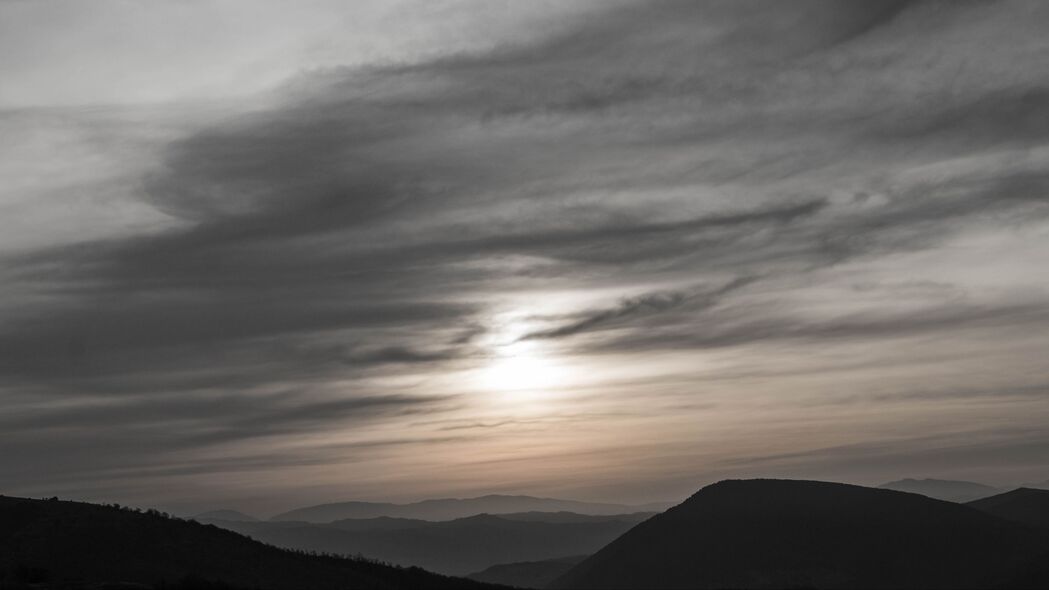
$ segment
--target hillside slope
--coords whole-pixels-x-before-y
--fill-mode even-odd
[[[1038,527],[1049,528],[1049,490],[1020,488],[1012,491],[968,503],[969,506],[1005,519]]]
[[[799,587],[824,588],[962,588],[1003,586],[1026,575],[1029,584],[1043,583],[1036,570],[1041,559],[1049,554],[1049,540],[1034,530],[980,512],[966,506],[900,492],[833,483],[781,480],[724,481],[704,488],[683,503],[639,525],[580,564],[552,584],[554,588],[770,588]]]
[[[309,555],[278,549],[213,526],[170,518],[155,512],[143,513],[112,507],[56,500],[35,500],[0,496],[0,586],[24,587],[28,584],[48,583],[55,586],[72,587],[108,582],[127,582],[154,586],[177,583],[189,577],[221,583],[233,588],[339,590],[350,588],[478,588],[485,587],[473,581],[445,577],[415,568],[403,569],[366,561]]]
[[[494,584],[498,584],[520,588],[544,588],[550,583],[565,573],[587,556],[571,556],[540,561],[520,562],[494,565],[484,570],[468,575],[468,579]]]

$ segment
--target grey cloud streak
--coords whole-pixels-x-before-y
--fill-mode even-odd
[[[881,317],[864,315],[814,322],[768,312],[756,318],[753,309],[730,310],[696,317],[703,329],[651,327],[591,345],[591,350],[603,352],[678,349],[711,349],[780,341],[832,341],[836,340],[875,341],[882,338],[899,338],[928,332],[944,334],[979,327],[999,329],[1004,332],[1009,328],[1042,325],[1049,320],[1049,309],[1042,303],[989,309],[972,306],[945,306],[934,311],[905,314],[885,314]]]
[[[692,312],[698,311],[714,306],[726,295],[751,283],[757,279],[748,277],[733,280],[727,284],[715,289],[690,293],[681,292],[654,293],[623,300],[616,308],[595,311],[586,315],[572,323],[550,330],[535,332],[525,335],[523,339],[544,338],[559,338],[623,323],[628,323],[635,318],[641,318],[685,306]]]

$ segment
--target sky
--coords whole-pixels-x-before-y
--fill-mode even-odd
[[[0,0],[0,482],[0,492],[195,510],[235,507],[258,515],[339,500],[401,501],[507,493],[633,503],[682,499],[703,485],[729,477],[795,477],[873,484],[904,477],[963,479],[1003,486],[1049,479],[1049,35],[1049,4],[1037,2],[599,1],[594,2],[143,0]]]

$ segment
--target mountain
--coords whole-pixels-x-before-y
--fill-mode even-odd
[[[1028,488],[1041,489],[1049,489],[1049,479],[1044,481],[1040,482],[1027,483],[1020,487]]]
[[[482,570],[495,564],[543,560],[571,555],[581,555],[593,553],[645,519],[645,515],[597,516],[557,514],[550,516],[555,522],[545,522],[539,513],[506,517],[485,514],[441,522],[389,518],[341,520],[328,524],[283,521],[255,523],[215,521],[216,525],[229,528],[266,543],[286,548],[346,555],[360,555],[399,565],[414,565],[445,574],[462,575]]]
[[[639,523],[658,513],[656,512],[639,512],[627,514],[605,515],[596,515],[580,514],[566,511],[556,512],[544,512],[533,511],[529,512],[498,514],[501,519],[525,522],[571,523],[587,523],[621,521]]]
[[[196,520],[220,520],[246,522],[257,522],[259,519],[235,510],[223,509],[225,510],[215,510],[202,513],[192,517]]]
[[[521,496],[489,495],[481,497],[464,499],[433,499],[407,504],[360,502],[346,502],[314,506],[293,510],[274,516],[269,520],[280,521],[300,521],[316,523],[325,523],[346,519],[364,519],[382,517],[410,518],[434,521],[444,521],[486,513],[491,514],[516,513],[533,511],[548,512],[568,511],[581,514],[604,515],[662,511],[671,504],[651,504],[636,506]]]
[[[175,519],[156,511],[139,512],[121,508],[66,501],[26,499],[0,496],[0,588],[60,587],[67,589],[98,587],[102,584],[138,584],[145,588],[224,588],[340,590],[347,588],[484,588],[481,583],[437,575],[415,568],[398,568],[370,561],[304,554],[268,546],[233,532],[200,523]]]
[[[1000,493],[999,489],[975,482],[933,479],[912,479],[908,478],[881,484],[880,488],[919,494],[932,498],[954,502],[963,503]]]
[[[367,519],[345,519],[333,522],[329,526],[349,531],[382,531],[411,529],[424,527],[433,523],[431,521],[416,519],[385,517],[379,517]],[[310,524],[301,522],[297,524]]]
[[[539,561],[510,563],[494,565],[482,571],[468,575],[467,578],[482,582],[522,588],[544,588],[551,582],[565,573],[587,556],[572,556]]]
[[[433,524],[432,521],[385,517],[365,519],[346,519],[324,524],[315,524],[302,521],[249,521],[214,519],[196,519],[203,522],[251,536],[256,531],[269,531],[304,528],[316,528],[320,529],[335,528],[350,531],[372,531],[399,530],[417,528]]]
[[[1049,528],[1049,490],[1020,488],[1012,491],[967,503],[972,507],[1005,519],[1039,527]]]
[[[683,503],[640,524],[554,581],[551,588],[956,588],[993,587],[1021,579],[1033,587],[1045,587],[1044,561],[1049,555],[1049,535],[975,510],[971,507],[890,490],[824,482],[779,480],[727,480],[704,488]]]

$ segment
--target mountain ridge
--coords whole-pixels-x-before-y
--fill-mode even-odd
[[[947,480],[931,478],[918,479],[912,478],[906,478],[880,484],[878,488],[918,494],[941,500],[963,503],[1001,493],[1001,489],[976,482],[957,480]]]
[[[519,588],[543,588],[587,557],[586,555],[578,555],[537,561],[517,562],[493,565],[483,570],[465,576],[469,579],[493,584],[497,584]]]
[[[325,524],[289,521],[253,523],[219,522],[214,524],[240,532],[260,541],[285,548],[341,554],[362,555],[398,565],[415,565],[447,575],[466,575],[497,564],[548,560],[568,555],[586,555],[598,550],[651,515],[645,513],[615,516],[599,516],[525,513],[507,515],[481,514],[440,522],[389,518],[337,521]]]
[[[386,517],[411,518],[435,521],[443,521],[485,513],[491,514],[533,512],[556,512],[563,511],[594,515],[607,515],[661,511],[673,504],[669,502],[634,505],[578,501],[520,495],[489,494],[480,497],[431,499],[402,504],[382,502],[349,501],[322,504],[294,509],[272,516],[269,521],[301,521],[315,523],[328,523],[336,520]]]
[[[260,519],[236,510],[228,509],[220,509],[203,512],[190,517],[196,520],[220,520],[246,522],[258,522]]]
[[[903,492],[836,483],[767,479],[763,480],[726,480],[703,488],[681,504],[643,522],[579,564],[551,584],[550,588],[779,588],[788,587],[839,588],[950,588],[1003,586],[1034,571],[1030,585],[1046,583],[1036,565],[1049,553],[1049,536],[966,506]]]
[[[1002,518],[1032,526],[1049,529],[1049,490],[1029,488],[1019,488],[1002,494],[980,499],[967,503],[967,505]]]
[[[490,588],[471,580],[451,578],[415,568],[398,568],[375,561],[289,551],[262,543],[237,533],[194,521],[174,518],[155,510],[142,512],[125,508],[53,499],[41,500],[0,496],[0,582],[10,582],[12,588],[25,587],[39,588],[42,583],[70,589],[105,583],[138,584],[148,588],[168,586],[192,578],[196,587],[253,588],[268,590],[342,590],[347,587],[382,589],[413,588]]]

